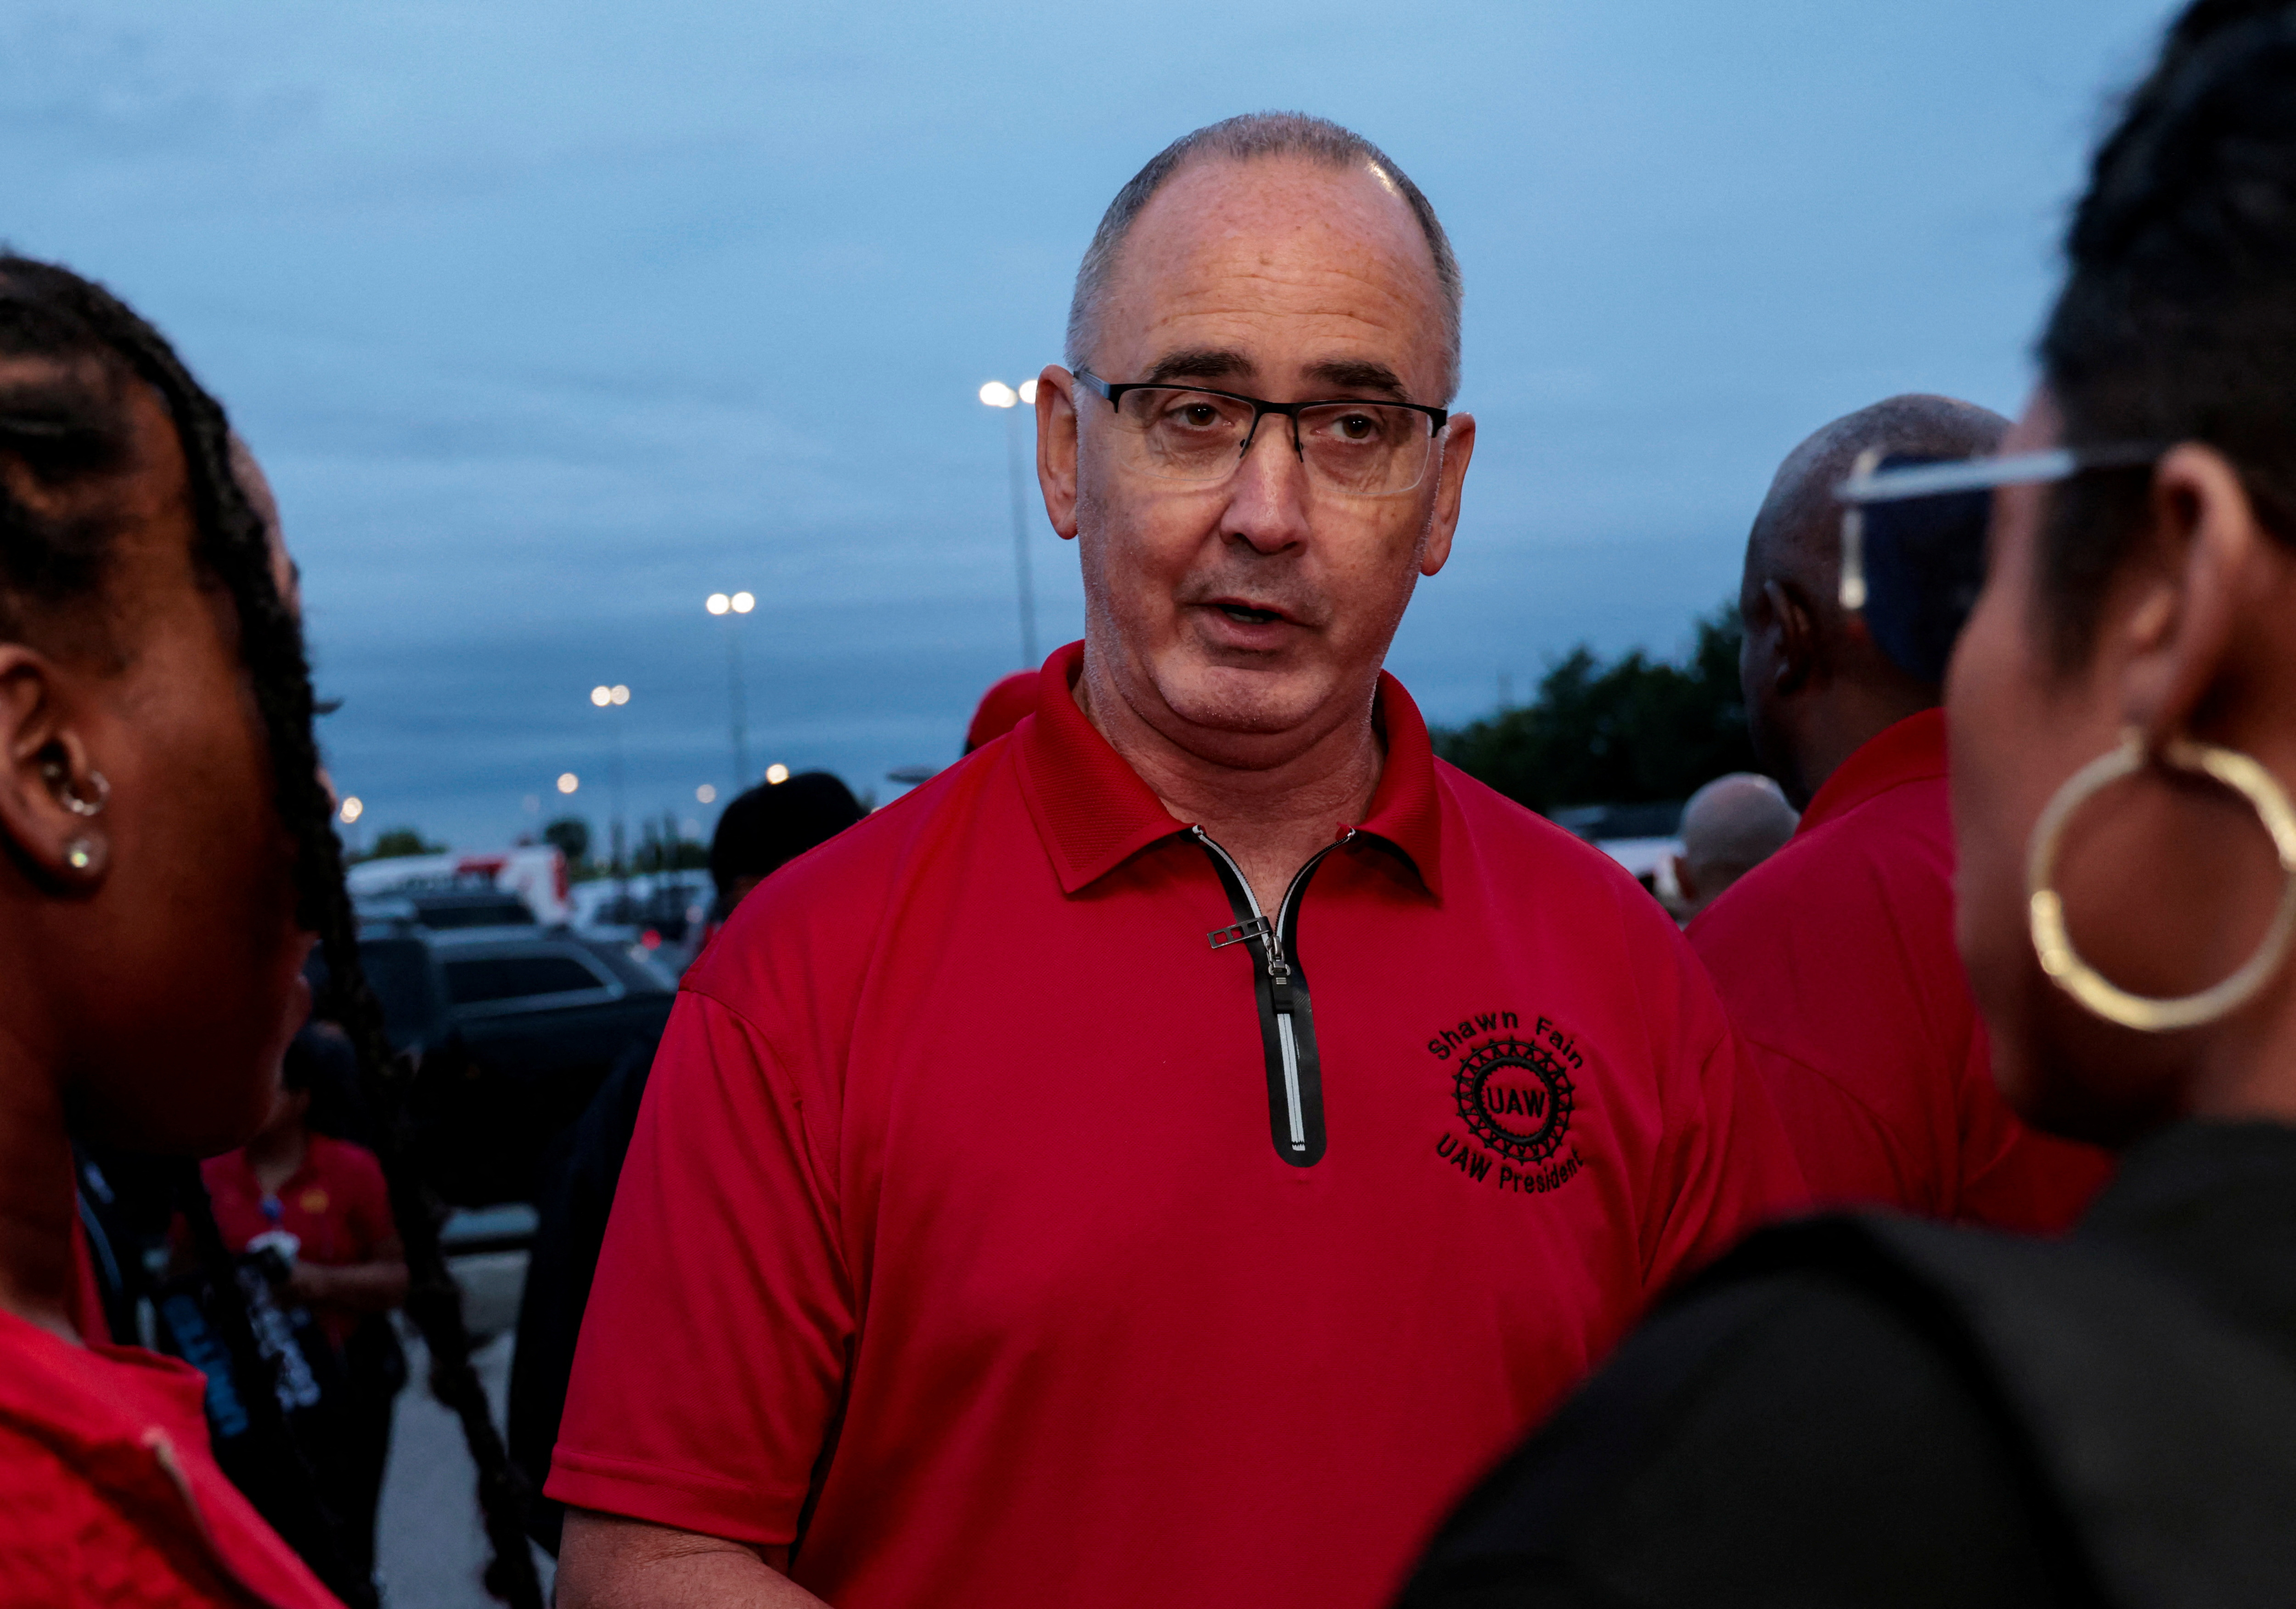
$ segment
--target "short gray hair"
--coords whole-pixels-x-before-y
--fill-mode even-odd
[[[1460,376],[1463,282],[1455,253],[1431,204],[1412,180],[1379,147],[1335,122],[1299,112],[1259,112],[1234,117],[1185,135],[1156,155],[1117,193],[1102,219],[1078,269],[1066,331],[1067,365],[1074,371],[1087,366],[1104,285],[1128,232],[1153,196],[1187,164],[1201,157],[1241,162],[1292,155],[1333,168],[1368,167],[1394,188],[1409,207],[1430,249],[1444,306],[1445,371],[1443,403],[1456,396]]]

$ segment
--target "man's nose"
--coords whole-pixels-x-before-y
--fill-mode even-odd
[[[1292,421],[1283,414],[1264,414],[1234,474],[1224,526],[1227,534],[1243,538],[1261,551],[1273,552],[1305,539],[1308,534],[1307,506],[1309,493],[1308,470],[1298,450]]]

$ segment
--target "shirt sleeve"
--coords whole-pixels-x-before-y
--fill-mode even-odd
[[[828,1149],[834,1138],[824,1090],[809,1100],[755,1025],[717,1000],[689,991],[679,996],[653,1067],[620,1180],[578,1342],[547,1495],[567,1504],[743,1542],[779,1547],[793,1540],[812,1475],[842,1394],[854,1318]]]

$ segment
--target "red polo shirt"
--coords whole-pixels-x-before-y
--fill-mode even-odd
[[[242,1150],[206,1160],[201,1167],[221,1235],[228,1249],[240,1253],[256,1236],[282,1228],[299,1239],[299,1260],[325,1266],[356,1265],[373,1261],[398,1237],[380,1162],[363,1147],[314,1133],[309,1138],[304,1161],[276,1194],[277,1218],[266,1210],[266,1197]],[[348,1310],[318,1306],[313,1311],[332,1344],[340,1347],[365,1316]]]
[[[221,1473],[211,1458],[202,1407],[204,1377],[187,1365],[134,1348],[77,1345],[0,1311],[0,1604],[31,1605],[270,1606],[274,1609],[340,1609]]]
[[[1853,753],[1816,792],[1790,845],[1726,891],[1689,927],[1690,942],[1708,968],[1792,1139],[1812,1194],[1821,1202],[1881,1204],[1931,1217],[2044,1233],[2069,1228],[2111,1172],[2106,1153],[2031,1131],[2012,1112],[1993,1085],[1987,1040],[1956,948],[1945,714],[1928,710],[1889,727]]]
[[[1078,644],[1047,662],[1037,714],[930,783],[768,879],[687,979],[651,1080],[589,1304],[548,1493],[568,1503],[763,1545],[797,1542],[794,1578],[842,1609],[894,1606],[1380,1605],[1450,1500],[1609,1349],[1655,1291],[1800,1192],[1784,1138],[1737,1055],[1712,990],[1656,903],[1607,858],[1432,758],[1423,722],[1398,682],[1382,679],[1386,765],[1367,819],[1325,855],[1282,916],[1282,985],[1214,851],[1173,818],[1078,711]]]

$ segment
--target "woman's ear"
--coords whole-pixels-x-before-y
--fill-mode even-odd
[[[55,662],[22,644],[0,642],[0,837],[19,862],[57,889],[86,891],[101,883],[109,866],[109,839],[100,820],[109,800],[110,786],[91,755],[85,736],[72,718],[67,681]]]
[[[2156,464],[2150,499],[2150,528],[2143,543],[2151,548],[2132,568],[2134,594],[2108,608],[2108,626],[2121,641],[2100,645],[2120,661],[2125,715],[2152,752],[2185,732],[2230,670],[2251,613],[2277,594],[2289,566],[2282,548],[2260,525],[2238,471],[2213,447],[2187,442],[2173,448]]]

